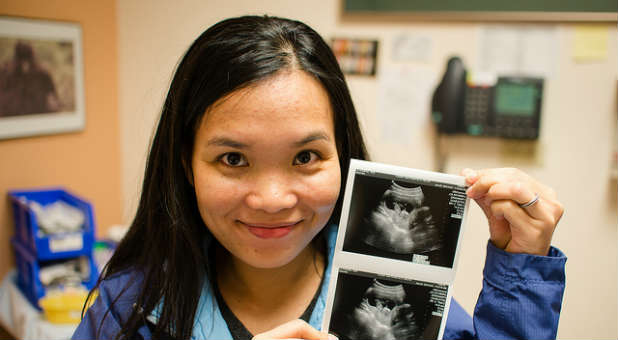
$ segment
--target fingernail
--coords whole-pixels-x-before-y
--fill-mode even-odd
[[[338,340],[338,339],[335,335],[331,334],[328,334],[328,339],[331,340]]]
[[[462,170],[462,172],[463,176],[467,178],[465,179],[471,179],[475,178],[477,174],[476,173],[475,171],[469,168],[466,168]]]
[[[471,187],[466,190],[466,195],[470,198],[474,199],[475,198],[474,194],[475,195],[472,189],[472,187]]]

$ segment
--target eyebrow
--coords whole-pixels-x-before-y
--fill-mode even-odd
[[[322,132],[316,132],[309,135],[301,140],[297,142],[293,143],[295,147],[300,147],[305,145],[314,141],[322,140],[326,141],[330,141],[330,139],[328,135]]]
[[[228,138],[222,137],[217,137],[210,139],[207,144],[210,146],[219,146],[236,148],[241,149],[248,148],[248,145],[243,143],[238,142]]]
[[[211,139],[206,143],[210,146],[218,146],[235,148],[240,149],[244,149],[249,148],[249,145],[224,137],[215,137]],[[300,147],[312,142],[322,140],[326,141],[330,141],[329,137],[326,133],[320,132],[311,133],[311,134],[299,141],[293,143],[293,147]]]

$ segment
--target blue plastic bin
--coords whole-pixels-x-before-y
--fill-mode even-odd
[[[46,291],[39,278],[40,269],[49,263],[57,262],[62,260],[45,261],[38,259],[25,248],[17,239],[13,238],[11,242],[13,246],[18,274],[17,279],[17,285],[28,299],[37,309],[41,310],[38,300],[44,296]],[[90,275],[88,280],[81,283],[89,289],[94,287],[98,278],[98,273],[91,253],[80,255],[87,257],[90,269]],[[67,260],[73,259],[69,257]]]
[[[87,201],[61,188],[52,188],[41,190],[13,190],[8,193],[12,207],[15,226],[15,236],[37,259],[44,260],[60,259],[74,257],[86,254],[91,254],[95,237],[95,225],[92,205]],[[49,235],[39,232],[36,216],[29,206],[27,201],[35,201],[44,206],[60,200],[81,210],[85,216],[85,220],[82,231]]]

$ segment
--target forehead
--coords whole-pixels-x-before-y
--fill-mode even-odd
[[[270,128],[283,128],[287,129],[312,127],[326,129],[328,133],[334,134],[332,109],[328,94],[320,82],[306,72],[298,70],[281,72],[252,86],[235,91],[213,104],[205,113],[199,130],[215,131],[222,132],[226,130],[242,129],[270,125]]]

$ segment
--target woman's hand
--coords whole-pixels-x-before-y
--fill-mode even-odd
[[[557,201],[555,192],[550,188],[538,182],[520,170],[511,168],[477,170],[465,169],[461,172],[466,179],[466,183],[470,186],[467,191],[468,196],[476,201],[487,217],[489,224],[490,238],[495,246],[511,253],[524,253],[544,256],[548,254],[553,232],[564,211],[563,206]],[[539,197],[537,201],[526,207],[520,206],[533,200],[537,194]]]
[[[336,340],[337,338],[325,332],[320,332],[304,321],[300,319],[296,319],[283,324],[269,331],[257,335],[252,338],[252,340],[282,339],[300,339],[323,340]]]

